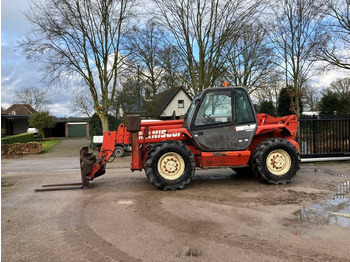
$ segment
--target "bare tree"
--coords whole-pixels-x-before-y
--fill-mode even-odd
[[[339,79],[331,83],[329,88],[326,89],[320,102],[320,109],[322,113],[327,114],[332,114],[335,112],[340,115],[349,115],[350,109],[350,78],[342,78],[344,79]]]
[[[143,80],[141,81],[136,73],[131,73],[123,79],[122,84],[122,88],[118,92],[118,99],[115,104],[114,108],[116,115],[122,118],[129,114],[136,114],[136,113],[141,115],[144,110],[144,104],[141,95],[144,89],[145,89]]]
[[[164,25],[169,35],[166,39],[171,46],[175,49],[182,61],[189,77],[189,84],[192,88],[193,93],[195,94],[210,86],[214,85],[216,80],[225,72],[227,57],[227,52],[224,52],[224,47],[238,37],[242,31],[242,25],[253,23],[258,12],[262,9],[260,0],[249,1],[233,0],[176,0],[170,1],[154,0],[158,7],[159,11],[158,17],[160,24]]]
[[[164,49],[164,47],[162,44],[162,40],[165,36],[162,30],[161,31],[153,20],[149,20],[144,27],[134,26],[130,31],[127,37],[126,48],[130,53],[129,57],[130,61],[129,68],[133,69],[134,71],[138,70],[138,72],[141,76],[146,85],[147,90],[154,96],[156,95],[160,88],[163,76],[165,71],[162,67],[160,56]]]
[[[116,97],[116,90],[118,82],[118,74],[123,58],[120,54],[122,36],[125,32],[126,23],[131,16],[135,0],[54,0],[48,1],[32,0],[30,10],[26,16],[33,26],[33,32],[20,44],[28,58],[42,63],[46,76],[54,82],[58,80],[68,81],[68,79],[82,79],[88,87],[94,102],[94,108],[101,120],[104,132],[109,129],[108,118],[108,111]]]
[[[45,106],[51,103],[49,99],[47,97],[47,91],[44,91],[36,87],[27,87],[22,90],[14,92],[17,98],[18,99],[14,102],[17,102],[25,104],[29,104],[37,111],[41,111],[45,109]]]
[[[323,33],[320,38],[320,47],[316,54],[319,59],[328,63],[333,66],[341,68],[350,70],[350,4],[350,0],[325,0],[327,7],[328,7],[326,13],[330,19]]]
[[[163,85],[167,87],[168,89],[175,88],[180,86],[184,88],[189,92],[188,79],[188,75],[186,69],[183,64],[179,55],[176,50],[173,46],[167,46],[161,50],[159,56],[163,70],[164,70],[162,77],[162,81]]]
[[[278,0],[274,8],[276,19],[272,26],[275,29],[272,38],[278,55],[280,59],[280,65],[285,73],[286,86],[292,86],[293,88],[291,105],[295,113],[300,116],[300,107],[299,103],[302,92],[301,91],[303,86],[310,76],[315,73],[314,58],[314,53],[318,46],[320,32],[321,34],[323,15],[323,6],[320,1],[308,0]]]
[[[306,84],[302,90],[303,94],[302,98],[303,96],[304,105],[308,106],[310,111],[314,111],[318,109],[318,104],[320,100],[320,93],[317,87],[309,85]]]
[[[343,78],[341,79],[337,79],[336,81],[332,82],[329,89],[335,93],[336,93],[339,98],[339,111],[338,113],[346,115],[350,115],[350,78]]]
[[[271,74],[268,75],[268,78],[265,78],[263,82],[262,80],[259,84],[259,88],[254,90],[251,94],[253,97],[259,101],[259,104],[263,103],[263,101],[271,101],[275,104],[274,105],[276,109],[278,106],[278,97],[280,93],[282,88],[284,87],[282,79],[282,73],[276,70]]]
[[[333,92],[337,94],[341,97],[348,96],[350,95],[350,78],[343,78],[341,79],[337,79],[337,80],[332,82],[329,89]]]
[[[88,117],[90,117],[93,115],[94,111],[94,102],[89,92],[87,92],[84,90],[80,91],[78,91],[74,97],[74,99],[72,102],[71,110],[70,111],[75,114],[78,113],[85,115]]]
[[[273,73],[276,66],[274,59],[273,49],[267,41],[267,35],[265,29],[260,25],[246,25],[243,33],[239,36],[238,40],[234,39],[228,46],[227,54],[229,66],[227,70],[227,77],[236,85],[246,86],[251,94],[253,92],[267,82]]]

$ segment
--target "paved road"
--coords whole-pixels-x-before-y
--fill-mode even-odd
[[[132,172],[128,169],[130,157],[119,159],[108,165],[106,175],[96,179],[89,189],[35,193],[33,189],[45,183],[74,182],[79,181],[79,147],[86,145],[88,141],[66,139],[49,153],[15,159],[2,159],[2,233],[2,261],[190,261],[349,261],[350,228],[337,225],[329,225],[334,219],[317,221],[322,225],[315,225],[312,221],[300,223],[298,216],[302,207],[310,207],[314,204],[325,202],[334,195],[339,184],[350,180],[342,175],[350,175],[350,163],[305,164],[292,184],[280,186],[272,186],[261,184],[253,178],[237,177],[231,169],[197,171],[193,182],[185,190],[169,191],[165,192],[155,189],[147,180],[143,172]],[[345,187],[345,195],[350,194]]]
[[[89,140],[80,138],[75,139],[65,138],[60,140],[62,141],[54,147],[52,149],[45,153],[35,155],[21,156],[19,158],[11,159],[2,159],[2,174],[8,174],[23,173],[43,171],[55,171],[68,170],[79,169],[79,149],[85,146],[89,146],[90,142]]]

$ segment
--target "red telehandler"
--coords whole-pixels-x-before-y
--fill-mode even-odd
[[[231,168],[239,173],[253,172],[261,181],[272,184],[284,184],[290,182],[300,168],[299,144],[295,141],[298,127],[298,120],[296,115],[275,118],[266,114],[256,114],[246,88],[242,87],[217,87],[204,90],[194,98],[183,120],[177,120],[146,122],[141,123],[140,116],[135,115],[127,116],[126,121],[127,130],[130,134],[130,142],[132,146],[131,171],[144,169],[149,182],[159,189],[168,190],[182,189],[191,182],[196,168]],[[120,136],[116,131],[104,132],[103,142],[98,157],[88,152],[88,148],[82,148],[80,154],[82,186],[88,188],[89,182],[105,173],[106,165],[113,155],[115,147]]]

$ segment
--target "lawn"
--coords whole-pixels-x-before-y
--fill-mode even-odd
[[[60,140],[43,140],[42,142],[41,140],[42,146],[42,152],[46,152],[47,151],[60,142]]]

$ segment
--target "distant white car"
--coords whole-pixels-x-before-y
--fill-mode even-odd
[[[27,133],[34,133],[34,135],[37,135],[38,133],[38,129],[34,127],[29,126],[27,130]]]

